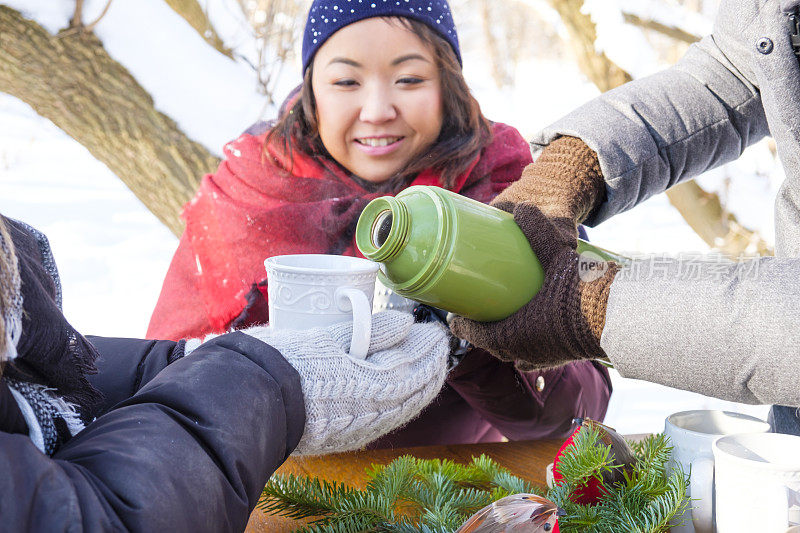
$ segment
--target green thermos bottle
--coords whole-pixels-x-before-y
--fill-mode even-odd
[[[396,197],[386,196],[375,199],[366,206],[359,219],[356,230],[356,244],[365,257],[383,264],[378,275],[382,283],[401,296],[479,321],[494,321],[507,317],[528,302],[540,289],[544,279],[544,272],[528,241],[509,213],[438,187],[428,186],[412,186],[399,193]],[[604,258],[610,258],[601,250],[582,242],[581,248],[590,248]]]

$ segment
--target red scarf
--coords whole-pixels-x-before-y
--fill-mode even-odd
[[[169,269],[148,330],[148,338],[177,339],[266,322],[266,277],[263,261],[269,256],[302,253],[320,253],[361,256],[353,241],[356,222],[366,204],[383,193],[369,193],[332,161],[321,161],[295,152],[293,162],[279,151],[270,149],[270,158],[263,155],[265,133],[258,136],[244,134],[224,147],[225,159],[215,174],[205,176],[195,197],[184,207],[185,230]],[[493,125],[493,140],[467,170],[457,180],[452,190],[486,203],[521,175],[522,169],[531,162],[529,146],[515,129],[499,123]],[[426,169],[410,185],[441,185],[439,175]]]

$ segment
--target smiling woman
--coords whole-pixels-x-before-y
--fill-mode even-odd
[[[214,175],[206,176],[195,198],[185,208],[186,229],[171,265],[150,324],[148,337],[175,339],[264,323],[269,320],[264,258],[301,252],[360,256],[353,239],[358,217],[368,202],[381,194],[398,192],[412,185],[434,185],[486,203],[518,177],[531,160],[529,146],[515,129],[487,121],[463,78],[458,38],[448,4],[444,0],[360,1],[315,0],[310,8],[303,46],[304,84],[286,101],[276,123],[245,133],[225,147],[226,158]],[[587,360],[550,371],[522,372],[478,349],[468,351],[450,374],[438,398],[408,425],[369,445],[374,447],[487,442],[509,439],[557,438],[568,435],[574,417],[603,418],[611,390],[607,370]]]
[[[447,39],[420,20],[402,17],[379,17],[356,22],[333,34],[307,65],[299,97],[274,127],[266,144],[282,139],[284,151],[300,150],[309,155],[325,154],[351,172],[355,178],[373,183],[376,190],[398,190],[417,174],[428,168],[441,174],[441,184],[451,189],[458,176],[468,168],[491,139],[491,126],[482,114],[478,103],[471,94],[462,73],[457,38]],[[352,152],[361,147],[387,147],[387,151],[365,152],[360,159],[375,166],[353,167],[347,148]],[[392,130],[404,127],[412,131],[408,139]],[[353,128],[357,124],[359,131],[339,131]],[[349,148],[355,142],[362,146]]]
[[[379,184],[396,177],[415,158],[437,141],[442,125],[442,111],[439,69],[433,51],[407,27],[394,19],[370,18],[353,24],[333,35],[319,50],[312,66],[312,86],[318,114],[320,139],[332,157],[352,173],[369,182]],[[371,35],[374,42],[374,51],[367,51],[361,44],[370,40]]]

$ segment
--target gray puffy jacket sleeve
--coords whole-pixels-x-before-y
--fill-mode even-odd
[[[0,494],[0,530],[9,531],[157,531],[183,532],[242,531],[267,479],[294,449],[303,431],[305,416],[299,375],[275,349],[242,333],[233,333],[216,338],[167,366],[171,346],[147,341],[118,340],[107,343],[100,350],[116,349],[121,358],[138,350],[145,356],[134,363],[135,367],[118,382],[130,394],[102,414],[57,451],[52,458],[42,455],[28,437],[0,432]],[[112,382],[98,382],[107,393]]]
[[[622,270],[612,283],[601,345],[619,372],[625,377],[644,380],[741,403],[800,406],[800,328],[796,326],[800,311],[800,286],[797,282],[797,274],[800,270],[800,258],[763,258],[739,263],[694,259],[653,258],[634,262]]]
[[[631,82],[597,97],[538,133],[531,142],[535,154],[557,137],[567,135],[579,137],[597,153],[607,187],[607,199],[586,222],[595,225],[680,182],[738,157],[746,147],[769,133],[758,89],[749,80],[752,76],[737,69],[717,45],[714,37],[710,36],[691,47],[685,56],[674,66],[657,74]]]

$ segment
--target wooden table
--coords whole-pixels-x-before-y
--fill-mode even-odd
[[[524,441],[482,444],[406,448],[363,451],[304,458],[291,458],[275,473],[315,476],[325,480],[342,482],[362,488],[366,485],[365,469],[372,464],[387,464],[399,456],[408,454],[425,459],[448,459],[461,463],[470,463],[473,456],[478,456],[483,453],[516,475],[546,489],[546,466],[552,461],[563,440],[545,440],[543,441]],[[294,520],[268,515],[257,509],[252,514],[246,531],[250,533],[263,532],[293,532],[301,523]]]

